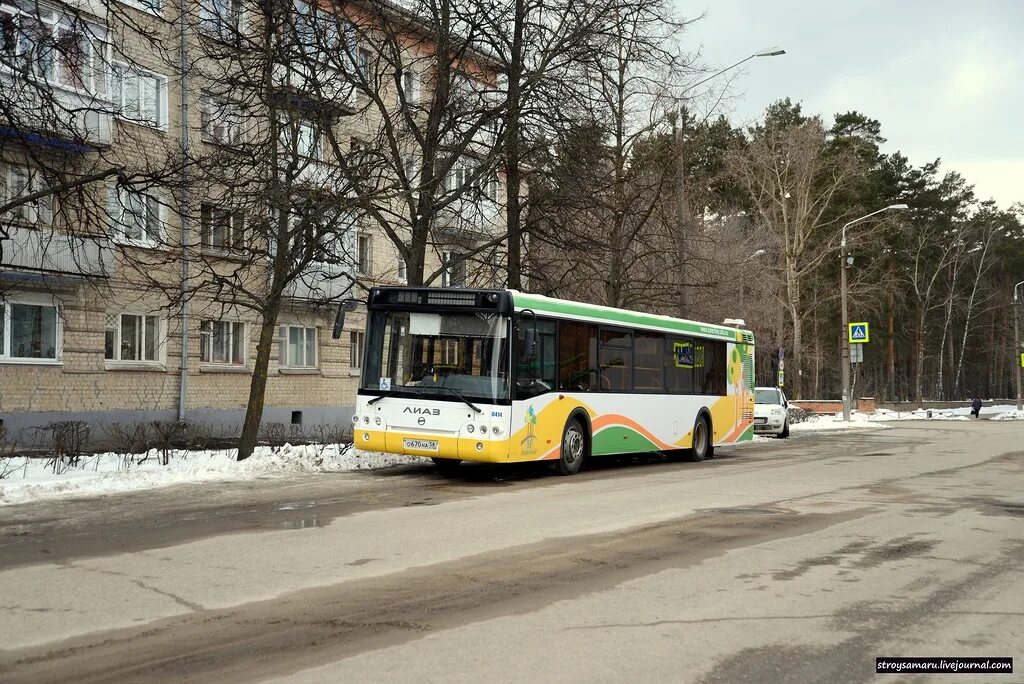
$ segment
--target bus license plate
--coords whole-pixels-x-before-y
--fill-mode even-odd
[[[410,439],[406,438],[404,441],[404,447],[407,449],[412,449],[426,451],[438,451],[438,441],[432,440]]]

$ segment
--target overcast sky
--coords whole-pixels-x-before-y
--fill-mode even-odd
[[[887,152],[902,151],[917,166],[940,156],[946,167],[959,171],[974,185],[980,198],[992,197],[1004,208],[1024,199],[1024,0],[704,0],[675,0],[685,18],[705,13],[705,17],[690,27],[685,39],[690,47],[700,46],[704,63],[711,67],[724,67],[763,47],[778,45],[786,49],[786,56],[751,60],[731,82],[730,97],[722,106],[735,122],[755,121],[768,103],[786,95],[803,104],[806,113],[821,113],[828,122],[838,112],[855,109],[881,121]]]

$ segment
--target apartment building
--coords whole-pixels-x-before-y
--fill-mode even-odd
[[[215,38],[237,53],[242,48],[226,39],[258,26],[241,2],[214,0],[197,6],[191,25],[160,0],[131,0],[48,5],[0,0],[0,82],[9,96],[0,108],[0,205],[35,194],[36,200],[13,207],[0,218],[0,416],[10,435],[57,420],[84,419],[99,428],[113,422],[176,420],[222,426],[240,426],[252,380],[262,323],[259,308],[275,255],[283,248],[295,250],[295,242],[277,242],[253,222],[274,223],[253,203],[243,211],[223,199],[227,175],[245,164],[223,163],[221,149],[244,143],[250,159],[270,141],[276,159],[286,147],[302,164],[289,166],[290,179],[307,197],[333,192],[373,208],[366,212],[349,210],[342,228],[330,231],[344,253],[336,259],[315,258],[285,284],[267,374],[264,422],[334,424],[349,420],[362,359],[364,317],[360,308],[348,315],[339,339],[332,331],[339,300],[361,298],[369,286],[404,282],[408,270],[393,240],[415,232],[415,212],[419,149],[410,149],[394,193],[380,192],[371,200],[352,189],[352,162],[387,140],[389,114],[431,99],[430,41],[416,34],[417,20],[402,20],[402,49],[412,53],[397,79],[391,77],[396,57],[380,60],[373,38],[383,15],[347,8],[354,29],[342,48],[360,74],[362,90],[332,76],[318,83],[342,83],[335,89],[316,88],[320,107],[309,105],[309,72],[286,62],[274,76],[291,86],[283,113],[246,118],[243,104],[232,99],[230,72],[213,81],[220,52],[207,47]],[[473,145],[439,182],[456,196],[434,217],[423,269],[438,285],[492,284],[500,271],[503,187],[497,173],[482,174]],[[468,55],[459,83],[499,82],[494,68],[483,55]],[[233,196],[259,199],[281,184],[255,172],[238,180]],[[294,2],[297,36],[309,31],[310,6]],[[339,113],[325,136],[322,120],[304,121],[305,112],[325,110]],[[479,245],[494,243],[469,260],[461,256]],[[220,163],[208,184],[200,174]]]

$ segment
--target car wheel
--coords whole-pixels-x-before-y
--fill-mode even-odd
[[[789,423],[787,418],[784,423],[782,431],[780,432],[779,437],[784,439],[790,437],[790,432]]]
[[[555,465],[555,473],[564,476],[572,475],[579,472],[587,455],[588,447],[588,439],[583,426],[578,419],[574,418],[567,423],[563,433],[560,456]]]

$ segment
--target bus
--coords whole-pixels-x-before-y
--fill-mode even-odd
[[[577,473],[587,457],[660,451],[698,461],[713,456],[715,447],[753,439],[754,335],[741,325],[715,325],[507,290],[412,287],[375,287],[369,291],[362,371],[353,421],[353,439],[359,449],[432,458],[439,468],[449,470],[463,461],[502,463],[549,460],[560,475]]]

